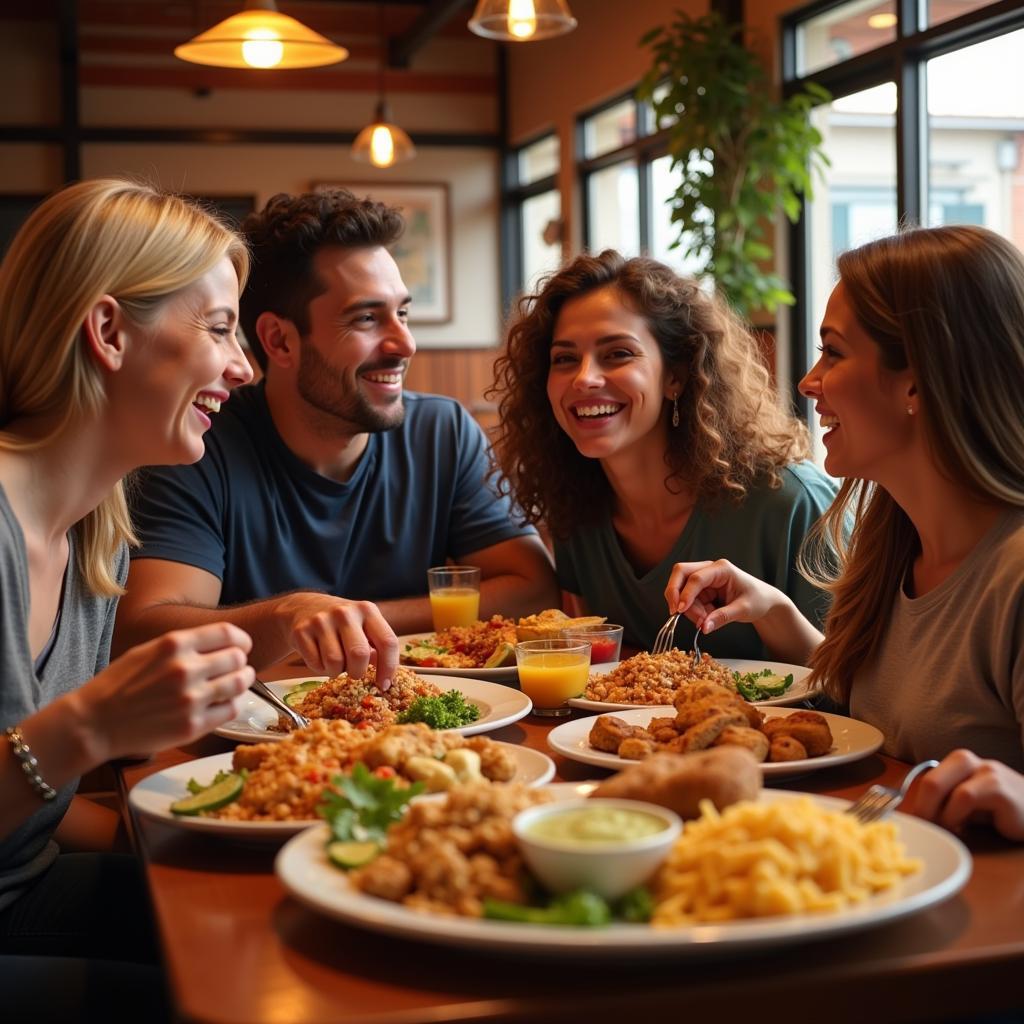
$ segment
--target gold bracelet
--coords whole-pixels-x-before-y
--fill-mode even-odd
[[[27,781],[41,798],[45,801],[52,801],[57,795],[57,791],[44,780],[38,771],[38,761],[25,741],[18,727],[9,727],[5,732],[15,757],[19,760]]]

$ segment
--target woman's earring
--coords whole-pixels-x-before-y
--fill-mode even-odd
[[[678,405],[678,395],[673,397],[672,404],[672,411],[671,422],[673,427],[676,428],[679,426],[680,420]]]
[[[908,405],[906,409],[908,415],[914,416],[915,412],[914,408],[912,405]]]

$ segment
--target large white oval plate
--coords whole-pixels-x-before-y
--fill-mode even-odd
[[[833,747],[829,753],[820,757],[777,763],[764,763],[760,766],[765,777],[790,776],[828,768],[867,757],[881,747],[884,738],[882,733],[873,726],[847,717],[823,713],[833,735]],[[589,744],[589,735],[597,716],[590,716],[565,723],[552,729],[547,738],[549,747],[569,759],[617,771],[637,762],[595,749]],[[629,724],[645,726],[652,718],[665,715],[666,708],[646,707],[616,712],[616,716]],[[765,718],[780,717],[793,713],[790,709],[769,708],[765,710]]]
[[[808,667],[775,662],[740,659],[721,658],[715,660],[730,669],[741,673],[758,672],[768,669],[780,676],[793,675],[794,680],[786,693],[778,697],[752,702],[761,707],[798,705],[814,695],[806,683],[811,671]],[[569,706],[579,709],[606,712],[653,706],[651,705],[608,702],[591,700],[581,697],[568,700]],[[619,661],[595,665],[591,667],[591,674],[607,674],[619,665]]]
[[[906,879],[897,893],[871,900],[867,904],[833,914],[807,914],[668,929],[619,923],[603,929],[552,927],[438,915],[415,911],[353,890],[346,875],[328,863],[324,849],[327,827],[319,826],[294,837],[278,853],[275,870],[288,892],[312,909],[359,927],[441,945],[576,958],[715,956],[756,951],[860,930],[910,915],[949,898],[961,889],[970,876],[971,860],[967,849],[951,834],[927,822],[897,813],[893,817],[909,856],[922,859],[923,871]],[[765,790],[760,798],[767,801],[790,800],[806,794]],[[836,810],[848,805],[845,801],[809,794],[814,802]],[[575,795],[570,786],[565,797]]]
[[[496,668],[472,668],[426,667],[414,665],[402,665],[422,675],[443,675],[462,678],[473,678],[496,682],[501,681],[512,682],[518,680],[518,667],[514,664]],[[400,651],[404,649],[407,643],[419,643],[435,635],[431,633],[418,633],[398,637]]]
[[[204,784],[213,779],[218,771],[231,772],[233,754],[229,752],[179,764],[153,774],[141,781],[130,791],[129,802],[133,811],[183,829],[251,841],[281,841],[317,823],[321,819],[308,819],[293,821],[239,821],[197,816],[174,815],[169,811],[170,804],[186,795],[188,782],[191,777]],[[545,784],[554,777],[555,765],[547,755],[529,748],[500,742],[516,762],[516,772],[511,781],[533,787]]]
[[[491,731],[513,723],[530,713],[532,706],[530,698],[520,691],[511,687],[477,679],[435,676],[430,681],[443,690],[460,690],[468,701],[480,708],[480,716],[475,722],[452,730],[462,735],[471,735]],[[236,741],[252,743],[283,740],[287,733],[269,731],[268,727],[278,721],[277,712],[253,693],[246,697],[241,714],[214,731],[218,736]],[[313,679],[324,681],[328,677],[306,676],[266,684],[272,691],[281,697],[302,682]]]

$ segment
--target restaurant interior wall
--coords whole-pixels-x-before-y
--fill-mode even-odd
[[[378,45],[373,4],[319,4],[310,22],[321,27],[327,10],[329,34],[352,49],[352,58],[336,68],[265,73],[204,68],[176,61],[171,54],[173,40],[192,31],[149,0],[129,5],[87,0],[79,5],[79,115],[82,134],[81,177],[123,173],[202,196],[250,196],[257,208],[276,192],[305,190],[316,181],[355,185],[445,183],[450,201],[451,320],[415,326],[420,351],[410,367],[409,387],[453,395],[478,412],[501,330],[499,278],[499,183],[497,47],[473,37],[457,18],[414,56],[408,71],[388,70],[388,93],[398,121],[412,134],[441,134],[450,143],[465,135],[467,145],[419,145],[417,160],[385,172],[350,160],[348,144],[295,144],[279,141],[212,144],[187,135],[204,131],[355,132],[370,118],[376,98]],[[0,0],[0,128],[31,126],[58,129],[60,122],[57,4],[41,0],[34,11]],[[0,194],[39,197],[63,184],[61,147],[48,141],[10,142],[0,140]],[[182,141],[131,140],[140,130],[182,134]],[[413,16],[416,10],[395,5],[388,12],[389,23]],[[125,10],[139,13],[139,24],[116,25]],[[101,130],[105,141],[89,140]]]

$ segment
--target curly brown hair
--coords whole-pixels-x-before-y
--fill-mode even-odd
[[[252,266],[247,286],[240,299],[240,323],[261,370],[267,370],[267,357],[257,336],[256,323],[261,313],[269,311],[293,322],[301,335],[309,331],[308,304],[325,290],[313,267],[314,257],[321,248],[332,246],[347,248],[391,246],[401,235],[406,225],[398,209],[368,198],[359,198],[344,188],[327,188],[317,192],[294,195],[280,193],[273,196],[262,210],[248,215],[241,224],[240,231],[249,244],[252,255]]]
[[[612,249],[596,255],[584,254],[542,282],[539,292],[523,296],[508,329],[506,347],[495,363],[495,378],[486,395],[499,400],[500,424],[493,442],[494,471],[500,488],[515,495],[527,523],[545,523],[555,537],[565,538],[578,526],[594,522],[611,508],[613,493],[599,461],[582,456],[554,418],[547,395],[550,349],[556,321],[565,302],[601,288],[614,285],[628,306],[644,318],[661,351],[666,368],[685,384],[678,401],[680,424],[669,429],[670,444],[665,454],[667,489],[684,482],[706,504],[727,500],[740,503],[755,480],[780,487],[782,467],[807,457],[810,449],[807,428],[780,407],[778,396],[752,335],[721,301],[705,293],[695,280],[681,277],[664,264],[648,258],[627,259]]]

